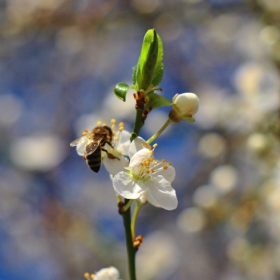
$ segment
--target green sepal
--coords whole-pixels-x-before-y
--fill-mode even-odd
[[[173,103],[161,95],[158,94],[153,92],[150,92],[147,96],[148,101],[146,105],[148,108],[153,109],[160,107],[167,106],[171,106],[172,104]]]
[[[138,135],[134,132],[132,132],[130,136],[130,141],[132,142]]]
[[[127,91],[128,91],[130,87],[126,83],[120,82],[122,83],[119,83],[115,86],[114,91],[115,95],[121,100],[125,102],[126,101],[126,97]]]
[[[190,122],[195,122],[195,119],[192,117],[187,117],[181,116],[181,120],[187,121]]]
[[[144,37],[142,47],[139,58],[137,66],[137,69],[134,77],[138,86],[139,91],[140,90],[144,90],[145,91],[151,84],[153,79],[158,57],[158,37],[156,31],[153,29],[149,29],[151,30],[148,30]]]

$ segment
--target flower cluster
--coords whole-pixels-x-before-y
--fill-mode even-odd
[[[173,210],[177,208],[178,204],[176,193],[171,184],[175,178],[176,173],[172,164],[164,159],[159,160],[155,159],[154,154],[157,144],[151,145],[170,124],[182,121],[195,122],[194,115],[198,111],[199,99],[194,93],[188,93],[176,94],[171,101],[156,92],[163,90],[158,86],[163,76],[163,46],[161,38],[154,29],[149,29],[145,36],[137,65],[133,67],[132,86],[122,82],[113,87],[116,97],[125,102],[130,89],[134,90],[135,109],[134,130],[130,133],[124,129],[123,123],[119,123],[117,131],[115,129],[116,121],[111,119],[111,127],[98,122],[96,127],[91,130],[85,130],[81,137],[71,142],[70,146],[76,146],[77,153],[82,156],[91,170],[98,173],[102,164],[109,173],[118,202],[119,212],[123,218],[125,230],[130,280],[136,280],[135,257],[137,251],[143,240],[143,235],[136,236],[136,222],[140,208],[148,202],[156,207],[160,207],[166,210]],[[160,129],[146,141],[140,137],[140,131],[147,119],[149,113],[153,110],[165,106],[170,106],[171,110],[166,121]],[[116,280],[120,277],[115,267],[101,270],[95,275],[85,274],[86,280]],[[133,216],[131,216],[131,207],[134,201]]]
[[[175,177],[175,170],[171,164],[165,160],[154,160],[154,149],[158,145],[154,144],[152,149],[141,137],[137,137],[130,144],[129,139],[130,133],[122,128],[124,124],[120,123],[119,128],[117,132],[113,131],[113,138],[112,143],[105,143],[102,153],[102,161],[106,169],[111,174],[114,189],[117,195],[127,199],[138,199],[143,204],[148,202],[157,207],[161,207],[167,210],[172,210],[176,208],[178,203],[175,190],[172,188],[171,183]],[[86,147],[91,143],[88,131],[85,131],[77,143],[76,149],[78,154],[83,157],[86,152]],[[112,119],[112,123],[116,122]]]
[[[136,279],[135,263],[135,255],[143,240],[143,235],[136,236],[136,221],[140,208],[147,203],[168,210],[177,209],[178,203],[176,192],[171,185],[175,178],[176,173],[172,164],[164,159],[159,160],[153,157],[157,144],[151,145],[166,128],[170,123],[177,123],[183,120],[191,122],[196,121],[193,117],[198,110],[199,98],[193,93],[176,94],[171,101],[155,92],[162,78],[163,72],[163,51],[161,39],[154,29],[148,31],[144,39],[138,64],[133,69],[133,87],[121,82],[114,87],[114,94],[124,102],[130,87],[135,90],[134,96],[136,113],[133,132],[125,131],[122,121],[115,130],[116,122],[113,118],[110,127],[100,121],[91,131],[85,130],[81,137],[71,142],[70,146],[75,146],[78,154],[83,157],[90,169],[98,173],[102,163],[110,175],[118,203],[119,212],[123,217],[127,247],[130,279]],[[150,111],[163,106],[172,106],[167,120],[159,130],[146,141],[138,135],[145,122]],[[101,270],[94,275],[85,274],[86,280],[118,280],[120,274],[115,267],[109,267]],[[131,217],[131,205],[135,202],[133,217]]]
[[[100,148],[101,155],[99,164],[103,163],[106,169],[111,176],[114,189],[117,195],[123,198],[133,200],[137,200],[142,204],[149,203],[157,207],[163,208],[167,210],[172,210],[176,208],[178,204],[176,193],[171,184],[175,177],[176,172],[171,163],[164,160],[156,160],[154,157],[154,151],[157,145],[155,143],[152,148],[144,139],[138,136],[130,143],[130,138],[131,134],[125,130],[123,122],[119,123],[117,131],[115,129],[116,120],[112,119],[110,128],[100,122],[97,123],[97,127],[105,127],[109,132],[109,136],[105,134],[95,134],[96,128],[91,131],[85,130],[81,137],[72,142],[70,146],[76,146],[77,154],[86,158]],[[169,122],[178,122],[181,120],[193,121],[193,115],[198,111],[199,98],[193,93],[176,94],[173,98],[172,108],[169,115]],[[153,136],[148,142],[154,140],[160,133]],[[86,162],[90,165],[90,160]],[[94,158],[96,164],[97,159]]]

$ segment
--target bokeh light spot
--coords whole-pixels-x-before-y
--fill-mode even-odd
[[[198,232],[202,230],[206,222],[204,213],[201,209],[194,207],[193,207],[185,209],[178,217],[177,222],[178,227],[183,231],[187,233],[193,233]]]
[[[227,193],[233,189],[236,185],[238,176],[237,172],[235,168],[229,165],[223,165],[214,169],[211,174],[210,177],[211,184],[221,193]]]
[[[225,139],[220,135],[216,133],[209,133],[205,135],[204,135],[201,139],[198,146],[199,152],[204,156],[210,158],[214,158],[220,155],[225,151],[226,147]]]

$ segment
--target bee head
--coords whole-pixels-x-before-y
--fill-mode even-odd
[[[113,141],[112,140],[113,133],[112,129],[108,126],[107,127],[106,125],[102,127],[105,129],[106,129],[106,134],[109,136],[110,140],[109,142]]]

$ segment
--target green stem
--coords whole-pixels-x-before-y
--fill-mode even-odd
[[[117,203],[119,203],[123,200],[122,199],[120,195],[116,195]]]
[[[132,238],[135,239],[136,231],[136,223],[139,211],[141,208],[143,204],[141,202],[137,201],[134,211],[132,219],[131,226]]]
[[[148,141],[147,139],[147,143],[150,144],[168,127],[168,125],[172,123],[173,122],[169,119],[168,119],[165,124],[161,127],[159,131],[154,134]]]
[[[126,244],[128,260],[129,274],[130,280],[136,280],[136,272],[135,261],[135,257],[137,250],[138,249],[133,247],[133,242],[131,228],[131,216],[130,207],[126,212],[122,213],[122,215],[124,223],[125,230]],[[130,202],[128,199],[125,199],[125,205]]]
[[[137,110],[136,108],[136,113],[134,125],[133,131],[131,135],[130,139],[131,143],[139,134],[141,128],[144,124],[142,118],[142,114],[143,110],[139,108]]]
[[[121,212],[125,212],[128,211],[134,200],[130,199],[132,200],[130,200],[123,206],[121,210],[123,211]]]

